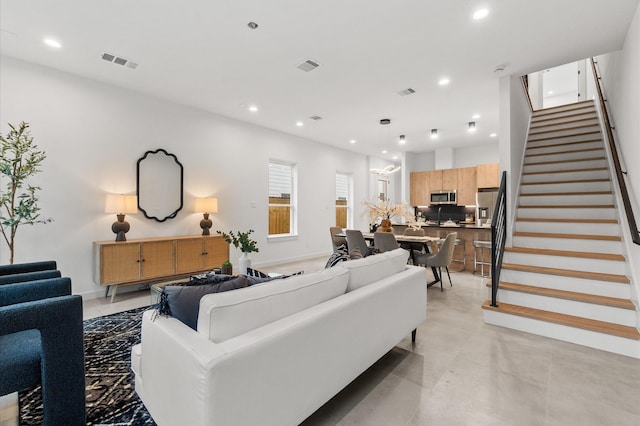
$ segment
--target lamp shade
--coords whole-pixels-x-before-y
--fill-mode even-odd
[[[105,213],[113,213],[120,214],[137,213],[137,196],[133,195],[111,194],[107,194],[105,202]]]
[[[196,198],[195,201],[195,209],[194,207],[195,212],[204,213],[214,213],[218,212],[218,202],[217,198]]]

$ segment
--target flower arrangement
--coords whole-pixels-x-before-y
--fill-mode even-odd
[[[407,204],[403,202],[394,204],[390,203],[389,200],[383,200],[376,203],[365,201],[363,203],[368,210],[363,213],[368,213],[370,226],[378,223],[379,220],[390,220],[393,216],[403,217],[410,222],[414,222],[415,220],[414,215],[407,211]]]
[[[234,245],[234,247],[239,248],[243,253],[259,252],[256,241],[250,238],[250,234],[254,232],[254,230],[250,229],[246,232],[239,232],[235,233],[232,231],[227,232],[229,233],[222,232],[218,230],[217,233],[221,235],[226,242]]]

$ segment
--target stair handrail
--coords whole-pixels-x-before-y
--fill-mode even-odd
[[[506,197],[507,175],[505,170],[502,174],[500,186],[498,193],[491,226],[491,293],[491,307],[497,307],[497,294],[505,246],[507,230],[507,201]]]
[[[601,77],[597,70],[595,58],[591,57],[590,59],[592,67],[594,79],[601,108],[602,114],[605,123],[607,138],[611,153],[617,179],[623,204],[633,243],[640,246],[640,234],[633,212],[624,177],[625,172],[623,172],[620,162],[613,132],[613,127],[610,122],[608,110],[606,106],[606,101],[603,95],[602,88],[600,83]]]

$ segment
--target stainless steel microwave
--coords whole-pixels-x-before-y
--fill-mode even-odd
[[[436,205],[449,204],[456,205],[457,201],[456,190],[439,190],[435,191],[431,191],[430,196],[430,205]]]

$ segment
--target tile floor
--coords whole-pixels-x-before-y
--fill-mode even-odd
[[[488,294],[483,280],[468,273],[452,273],[453,288],[446,281],[443,293],[437,286],[428,289],[427,320],[418,329],[416,345],[412,345],[409,336],[304,422],[304,426],[317,425],[619,425],[640,425],[640,360],[625,357],[529,334],[484,324],[480,306]],[[113,305],[105,298],[90,300],[85,303],[85,318],[113,313],[149,304],[150,296],[148,290],[118,295]],[[311,272],[322,269],[326,258],[262,268],[266,272],[292,273],[302,269]]]

